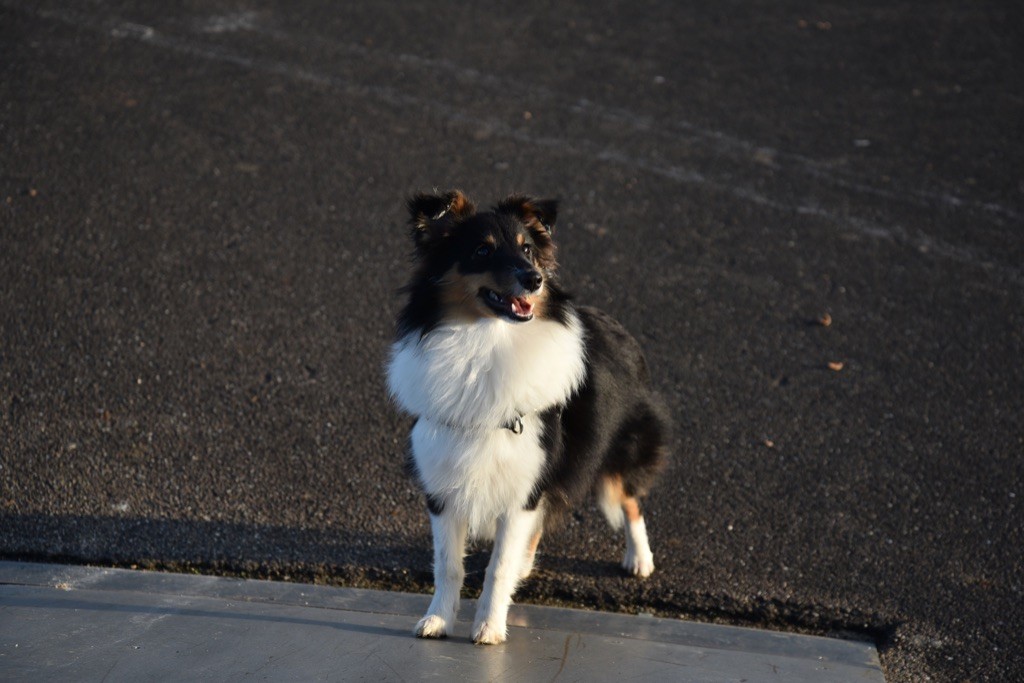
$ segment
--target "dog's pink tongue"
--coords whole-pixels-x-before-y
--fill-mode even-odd
[[[522,317],[529,316],[532,312],[533,304],[525,298],[519,297],[514,297],[511,299],[512,309],[515,314]]]

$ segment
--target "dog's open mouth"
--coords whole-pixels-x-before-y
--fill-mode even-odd
[[[503,296],[488,288],[481,288],[480,297],[495,312],[515,322],[525,322],[532,319],[534,305],[527,297],[509,295]]]

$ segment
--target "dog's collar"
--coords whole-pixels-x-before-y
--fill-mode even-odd
[[[506,429],[517,435],[522,434],[524,430],[524,420],[526,415],[522,413],[518,413],[515,417],[499,425],[501,429]],[[448,421],[436,421],[440,424],[451,429],[466,431],[472,430],[474,428]]]

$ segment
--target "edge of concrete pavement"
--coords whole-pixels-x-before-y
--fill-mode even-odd
[[[76,678],[199,677],[377,678],[387,680],[436,676],[512,680],[599,679],[630,677],[683,677],[688,680],[884,681],[876,648],[872,643],[662,618],[530,605],[513,605],[508,643],[496,646],[473,646],[468,637],[475,601],[464,599],[453,635],[441,641],[413,638],[411,630],[431,599],[427,595],[160,572],[0,561],[0,668],[7,680],[61,679],[73,670]]]

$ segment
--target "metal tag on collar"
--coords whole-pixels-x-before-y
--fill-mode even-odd
[[[523,416],[520,415],[515,417],[512,421],[506,425],[509,430],[518,435],[522,433],[524,428],[523,421]]]

